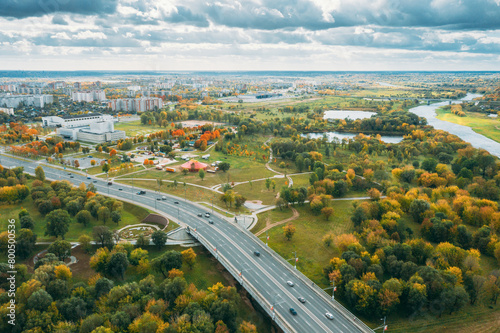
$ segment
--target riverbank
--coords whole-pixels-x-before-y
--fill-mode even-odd
[[[441,107],[449,104],[449,102],[441,102],[429,105],[422,105],[409,109],[409,111],[419,116],[427,119],[428,124],[432,126],[436,129],[444,130],[459,137],[463,140],[470,143],[473,147],[487,150],[489,152],[493,155],[500,157],[500,143],[493,140],[481,134],[477,133],[470,127],[449,122],[437,118],[436,110]],[[456,102],[469,101],[477,97],[482,96],[478,94],[469,94]]]
[[[500,143],[500,120],[496,118],[489,117],[489,115],[484,113],[470,112],[465,112],[466,116],[464,117],[460,117],[456,115],[451,113],[451,111],[439,107],[436,111],[437,115],[436,117],[437,119],[456,124],[469,127],[475,132],[493,140]]]

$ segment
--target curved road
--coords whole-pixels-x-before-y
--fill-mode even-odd
[[[281,322],[285,321],[289,328],[284,331],[301,332],[346,332],[350,333],[359,332],[374,332],[356,318],[342,308],[337,302],[333,302],[319,292],[316,286],[308,279],[293,269],[291,265],[281,260],[259,240],[252,234],[214,212],[211,217],[215,224],[208,224],[208,218],[196,216],[210,210],[206,207],[169,195],[167,200],[163,201],[156,200],[161,194],[156,194],[150,190],[146,190],[146,195],[137,195],[138,188],[120,184],[115,184],[108,186],[106,181],[96,178],[88,179],[84,176],[70,171],[53,168],[42,165],[47,178],[55,180],[68,180],[77,186],[83,182],[87,184],[93,182],[100,193],[144,205],[163,213],[183,225],[187,225],[216,248],[218,255],[222,256],[238,270],[242,271],[245,282],[251,284],[258,292],[263,299],[257,299],[263,307],[267,308],[271,304],[275,304],[274,308],[276,315]],[[24,166],[25,172],[34,174],[34,170],[39,164],[29,161],[0,156],[0,164],[6,167]],[[325,317],[326,311],[334,314],[334,319],[330,320]],[[292,306],[299,313],[294,317],[289,310]],[[299,303],[297,297],[303,297],[307,300],[305,304]],[[291,287],[286,284],[289,280],[294,282],[295,286]],[[257,249],[262,254],[258,257],[253,254]],[[70,178],[69,172],[73,173],[74,178]]]

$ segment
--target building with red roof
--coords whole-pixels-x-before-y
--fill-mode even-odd
[[[196,172],[200,170],[201,169],[206,170],[207,168],[207,164],[202,163],[193,159],[181,165],[181,168],[189,170],[191,172]]]

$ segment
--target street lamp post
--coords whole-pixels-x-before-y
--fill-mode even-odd
[[[384,315],[384,318],[379,319],[384,323],[380,326],[372,330],[375,330],[373,331],[380,329],[384,332],[388,329],[388,326],[386,324],[386,318]]]
[[[268,246],[268,242],[269,238],[268,231],[266,231],[266,246]]]

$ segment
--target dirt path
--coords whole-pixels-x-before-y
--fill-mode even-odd
[[[266,227],[254,234],[257,236],[259,236],[268,230],[276,226],[280,225],[285,224],[298,218],[299,214],[297,210],[295,208],[291,208],[293,213],[292,217],[270,224],[266,225]]]

